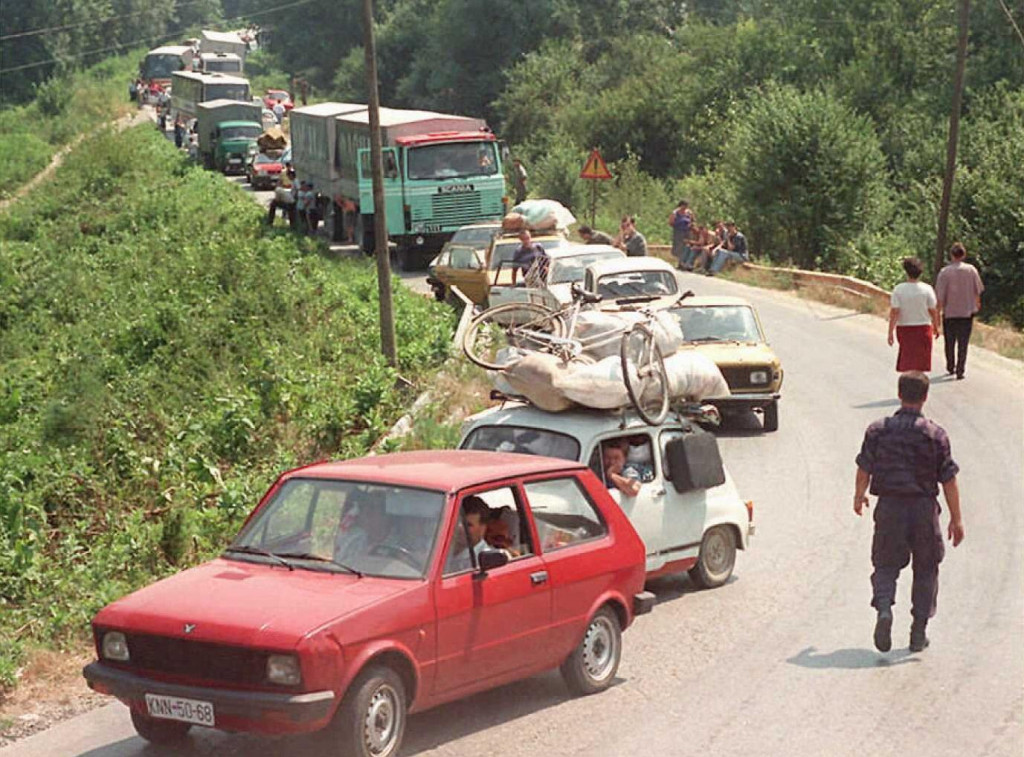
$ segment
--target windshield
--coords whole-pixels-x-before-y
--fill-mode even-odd
[[[586,268],[597,261],[623,258],[623,253],[611,250],[593,253],[553,258],[549,284],[570,283],[578,283],[584,280]]]
[[[678,308],[672,311],[678,318],[686,342],[701,342],[734,340],[746,342],[759,342],[763,340],[752,309],[744,305],[729,306],[688,307]]]
[[[480,227],[476,228],[464,228],[455,232],[451,239],[451,244],[460,244],[480,248],[484,248],[489,244],[491,240],[500,230],[498,227]]]
[[[462,449],[507,452],[545,456],[574,461],[579,460],[580,448],[579,442],[571,436],[548,430],[510,426],[482,426],[473,430],[460,445]]]
[[[254,163],[258,165],[277,164],[281,162],[279,158],[272,158],[264,154],[258,153],[254,159]]]
[[[267,92],[266,98],[276,101],[280,101],[283,102],[289,99],[288,93],[284,92]]]
[[[236,126],[226,127],[221,130],[220,135],[222,140],[245,139],[255,139],[261,134],[262,130],[259,126],[254,125],[252,126]]]
[[[211,72],[236,73],[241,72],[241,65],[239,61],[229,60],[210,60],[202,62],[206,71]]]
[[[145,58],[142,73],[142,78],[147,79],[170,79],[173,72],[184,69],[184,65],[179,55],[171,54],[163,54],[159,55],[150,55]]]
[[[411,149],[408,154],[408,178],[415,180],[435,180],[465,177],[494,175],[498,173],[497,160],[494,142],[466,142],[431,145]]]
[[[218,84],[206,84],[206,100],[225,99],[241,101],[245,101],[249,100],[249,94],[248,87],[243,84],[238,84],[218,83]]]
[[[493,248],[489,266],[491,270],[497,270],[501,264],[510,262],[513,258],[516,250],[521,246],[521,242],[516,238],[496,243]],[[561,238],[545,239],[539,240],[534,238],[534,242],[539,243],[546,250],[550,250],[562,246],[565,242]]]
[[[670,271],[632,271],[602,276],[598,279],[597,293],[604,298],[611,299],[640,295],[650,295],[661,296],[675,294],[678,290],[678,284],[674,273]]]
[[[393,578],[419,578],[424,575],[431,556],[445,502],[443,492],[366,483],[317,479],[292,479],[285,482],[238,535],[226,553],[230,559],[265,560],[267,556],[276,561],[282,559],[299,569],[351,572]]]

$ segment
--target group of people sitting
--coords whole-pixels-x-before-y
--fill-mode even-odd
[[[749,252],[746,238],[733,221],[715,221],[709,226],[699,225],[687,201],[681,200],[671,213],[668,221],[673,230],[672,254],[677,258],[679,270],[692,271],[700,268],[708,275],[714,275],[720,272],[730,263],[749,262]]]
[[[579,228],[579,234],[585,244],[601,244],[614,246],[622,250],[630,257],[641,257],[648,254],[646,237],[637,230],[635,216],[626,215],[621,218],[618,234],[613,237],[606,233],[584,225]]]

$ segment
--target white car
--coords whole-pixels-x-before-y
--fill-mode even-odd
[[[615,307],[616,301],[638,298],[652,298],[671,300],[678,299],[680,292],[675,269],[668,263],[660,258],[650,257],[629,257],[620,259],[596,262],[588,267],[585,276],[583,287],[586,291],[599,295],[603,300],[601,307]]]
[[[546,249],[550,261],[547,278],[542,287],[527,287],[522,275],[517,276],[516,285],[512,284],[512,265],[508,262],[504,263],[501,270],[495,272],[494,282],[490,289],[488,302],[491,307],[512,302],[532,302],[556,310],[572,301],[571,286],[583,282],[588,268],[596,264],[626,262],[626,256],[620,249],[607,245],[587,245],[575,243],[567,243],[562,246]]]
[[[609,486],[612,497],[620,504],[645,543],[647,577],[689,571],[691,578],[708,589],[726,583],[733,571],[737,549],[745,550],[754,531],[752,502],[743,502],[723,465],[715,437],[682,417],[671,415],[659,426],[646,425],[635,413],[607,412],[588,410],[550,413],[513,400],[470,417],[463,426],[461,449],[492,450],[547,456],[586,463],[606,485],[602,461],[605,446],[628,443],[627,465],[633,464],[641,482],[638,495],[630,497]]]

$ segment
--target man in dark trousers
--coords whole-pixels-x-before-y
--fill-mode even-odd
[[[955,548],[964,538],[957,478],[958,467],[951,457],[949,440],[945,430],[921,414],[930,388],[927,376],[918,370],[900,374],[898,385],[901,407],[893,416],[876,421],[868,427],[858,457],[853,511],[859,516],[868,505],[867,490],[878,497],[874,517],[875,527],[872,545],[872,605],[878,611],[873,639],[877,649],[885,653],[891,649],[892,606],[895,601],[897,577],[912,558],[913,574],[910,643],[910,652],[921,652],[929,645],[925,627],[936,610],[939,565],[944,555],[944,546],[939,515],[941,511],[937,498],[940,483],[950,512],[948,536]]]
[[[951,262],[941,270],[937,278],[935,289],[942,320],[947,374],[951,375],[955,373],[958,380],[964,379],[967,354],[974,316],[981,308],[981,297],[984,287],[977,269],[966,262],[966,249],[958,242],[953,244],[950,252]]]

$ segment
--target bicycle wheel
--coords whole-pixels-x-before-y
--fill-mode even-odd
[[[515,353],[505,348],[512,347],[522,350],[542,350],[551,343],[546,338],[561,338],[565,336],[565,323],[558,313],[544,306],[532,303],[506,303],[486,310],[472,320],[463,337],[462,344],[465,354],[472,362],[488,370],[500,370],[514,362]]]
[[[658,425],[665,419],[669,408],[669,389],[667,373],[661,351],[651,330],[643,324],[637,324],[623,334],[620,346],[620,355],[623,378],[629,398],[642,419],[650,425]]]

